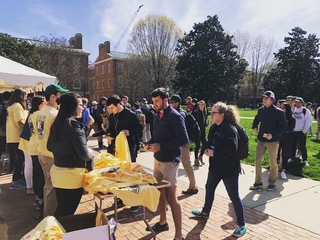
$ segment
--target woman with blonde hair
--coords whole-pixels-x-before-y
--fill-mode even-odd
[[[25,90],[19,88],[14,90],[11,96],[7,105],[8,107],[7,111],[8,113],[8,117],[6,125],[6,140],[9,152],[10,158],[10,167],[13,172],[12,183],[8,189],[25,189],[26,185],[23,172],[24,157],[24,153],[18,148],[20,140],[20,135],[24,126],[25,121],[27,116],[26,107],[26,97],[27,95]]]
[[[209,158],[209,171],[206,184],[206,193],[204,207],[200,210],[193,210],[192,212],[195,216],[203,218],[208,218],[212,207],[216,188],[221,180],[223,181],[229,197],[233,204],[237,219],[237,226],[233,234],[234,236],[238,237],[243,236],[246,232],[245,220],[243,204],[238,192],[238,181],[240,170],[241,172],[240,161],[237,153],[238,143],[238,134],[236,126],[239,121],[239,115],[235,106],[231,106],[221,102],[218,102],[212,107],[211,116],[214,123],[210,128],[205,153]]]
[[[202,165],[206,164],[203,161],[202,157],[204,153],[206,141],[206,137],[205,134],[207,123],[206,125],[207,117],[207,111],[206,104],[204,100],[200,100],[198,103],[198,109],[193,112],[193,116],[194,116],[200,128],[200,137],[196,139],[195,140],[195,151],[194,149],[195,158],[194,165],[199,166],[201,162]],[[200,147],[200,142],[202,145],[202,149],[201,147],[200,155],[199,153]]]

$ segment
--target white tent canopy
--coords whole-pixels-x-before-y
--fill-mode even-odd
[[[1,56],[0,57],[0,92],[8,91],[12,91],[16,88],[22,88],[29,92],[40,91],[50,84],[54,84],[57,80],[57,78],[53,76],[46,74],[34,69]]]

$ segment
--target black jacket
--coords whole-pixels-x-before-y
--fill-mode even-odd
[[[239,174],[241,169],[240,165],[240,161],[237,156],[238,136],[236,127],[231,123],[224,121],[219,125],[215,125],[217,124],[212,125],[209,131],[207,144],[206,145],[206,149],[210,149],[214,150],[214,156],[209,158],[210,167],[209,168],[213,173],[218,175],[220,178],[224,178],[232,176]]]
[[[109,117],[109,126],[107,131],[109,136],[114,138],[123,130],[129,130],[129,136],[127,136],[127,138],[130,149],[136,146],[139,142],[142,135],[143,127],[143,125],[134,112],[125,107],[124,107],[123,111],[120,112],[116,114],[111,114]]]
[[[158,152],[154,153],[154,158],[159,161],[164,162],[181,162],[181,146],[185,145],[189,141],[184,118],[175,110],[170,106],[166,107],[164,110],[164,115],[159,121],[159,114],[157,113],[154,118],[153,127],[153,134],[151,139],[150,139],[149,143],[159,143],[161,150]]]
[[[196,110],[192,113],[198,123],[198,126],[199,124],[201,134],[204,135],[205,133],[207,117],[208,116],[206,112],[202,112],[202,111],[198,109]]]
[[[282,134],[286,131],[287,127],[287,125],[285,117],[284,112],[272,104],[270,107],[263,107],[259,109],[257,114],[254,119],[252,126],[252,129],[256,128],[260,125],[258,136],[258,140],[262,142],[275,142],[280,140]],[[267,134],[271,133],[272,135],[272,139],[268,140],[269,139],[263,137],[264,132],[265,133]]]
[[[50,133],[47,145],[49,151],[53,152],[54,158],[54,164],[59,167],[72,167],[83,168],[85,167],[91,170],[91,162],[93,159],[92,155],[89,152],[87,146],[87,141],[83,124],[73,119],[69,122],[65,122],[61,130],[61,134],[59,139],[56,143],[52,138],[52,136]]]

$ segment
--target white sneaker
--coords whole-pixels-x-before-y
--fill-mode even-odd
[[[285,172],[281,172],[280,177],[281,179],[286,180],[287,178],[286,173]]]
[[[305,166],[310,166],[308,162],[309,161],[304,161]]]
[[[288,160],[288,163],[290,163],[294,162],[290,157]]]

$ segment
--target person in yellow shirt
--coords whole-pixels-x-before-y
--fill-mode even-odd
[[[81,118],[83,107],[82,100],[73,93],[68,93],[61,96],[60,101],[61,105],[58,114],[51,127],[47,144],[48,150],[52,151],[54,156],[54,164],[50,170],[52,182],[56,192],[57,208],[54,214],[56,218],[64,216],[73,215],[79,204],[82,197],[85,169],[92,170],[92,165],[93,157],[87,147],[87,142],[84,125],[75,118]]]
[[[33,188],[35,196],[35,201],[36,207],[40,210],[43,206],[43,198],[44,178],[43,171],[39,161],[38,154],[38,149],[39,141],[36,122],[39,110],[43,109],[46,104],[46,99],[42,96],[34,96],[31,101],[31,108],[29,112],[29,119],[28,121],[31,134],[30,140],[28,141],[28,145],[27,147],[32,159],[32,166],[33,170],[32,175]],[[42,219],[42,213],[40,213],[41,217]]]
[[[18,147],[20,139],[20,135],[26,119],[26,112],[25,114],[26,106],[26,92],[22,89],[19,88],[14,90],[9,100],[8,105],[8,117],[6,125],[6,140],[9,152],[10,158],[10,167],[12,171],[13,169],[12,183],[9,188],[12,189],[25,189],[26,185],[23,173],[24,156],[23,152]]]
[[[51,84],[45,88],[45,94],[47,105],[43,109],[38,112],[36,122],[37,129],[39,141],[39,152],[38,156],[44,175],[45,183],[44,187],[43,210],[43,217],[53,216],[57,205],[56,201],[55,190],[52,185],[50,173],[50,170],[53,164],[53,153],[47,149],[47,143],[50,132],[50,128],[56,117],[58,113],[59,97],[64,93],[70,92],[68,90],[63,88],[59,85]]]

